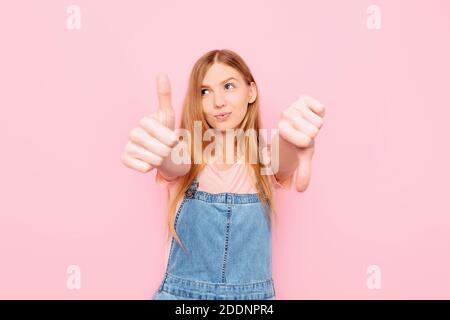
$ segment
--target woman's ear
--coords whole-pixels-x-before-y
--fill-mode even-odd
[[[256,100],[257,96],[257,91],[256,84],[253,82],[251,82],[250,86],[249,95],[250,95],[249,99],[249,103],[253,103]]]

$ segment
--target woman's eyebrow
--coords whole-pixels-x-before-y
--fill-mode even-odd
[[[237,82],[237,79],[233,77],[231,77],[227,79],[222,81],[223,82],[218,83],[221,84],[222,84],[232,79],[236,80]],[[208,87],[209,89],[209,86],[207,85],[202,84],[202,87]]]

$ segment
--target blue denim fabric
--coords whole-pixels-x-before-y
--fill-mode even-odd
[[[176,214],[175,221],[175,228],[181,240],[183,247],[172,238],[166,271],[163,279],[158,289],[151,298],[155,300],[191,299],[212,300],[237,300],[275,299],[275,290],[272,277],[272,237],[269,217],[257,194],[218,193],[214,194],[197,190],[198,184],[197,176],[186,192]]]

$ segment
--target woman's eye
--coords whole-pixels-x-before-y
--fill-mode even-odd
[[[234,84],[230,83],[226,83],[224,86],[228,91],[231,88],[235,88]],[[210,90],[205,88],[201,90],[201,95],[204,96],[206,94],[208,93],[204,91],[208,91]]]
[[[228,90],[227,86],[230,85],[233,87],[231,88],[235,88],[234,84],[230,83],[226,83],[225,86]]]

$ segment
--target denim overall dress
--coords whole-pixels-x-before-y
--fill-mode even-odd
[[[172,237],[165,274],[159,287],[152,297],[153,300],[246,300],[275,299],[275,291],[272,275],[272,235],[269,217],[257,194],[219,193],[215,194],[197,190],[198,180],[198,175],[186,191],[177,211],[174,225],[183,247]]]

